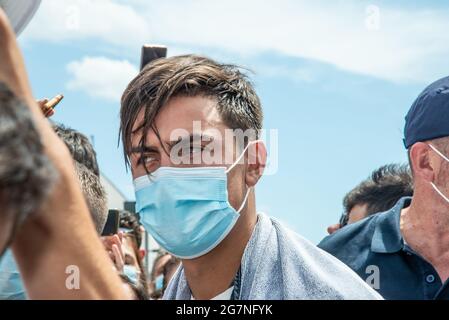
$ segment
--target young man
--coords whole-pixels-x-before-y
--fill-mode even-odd
[[[368,279],[374,288],[386,299],[411,299],[416,300],[449,299],[449,144],[449,76],[435,82],[426,88],[415,101],[407,115],[404,136],[405,147],[407,148],[413,177],[414,189],[413,197],[402,197],[393,208],[346,227],[324,239],[319,246],[335,256],[348,265],[364,279]]]
[[[217,63],[209,59],[196,56],[181,56],[153,61],[129,84],[122,97],[121,118],[121,132],[126,160],[130,162],[136,191],[136,208],[140,215],[142,224],[165,250],[182,259],[182,266],[174,276],[165,293],[165,299],[374,299],[380,297],[344,265],[266,215],[257,213],[254,188],[263,174],[267,156],[264,143],[258,140],[262,124],[262,111],[259,99],[249,81],[236,67]]]

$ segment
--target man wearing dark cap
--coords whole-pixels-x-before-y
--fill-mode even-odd
[[[441,299],[449,299],[449,124],[449,76],[433,83],[422,92],[413,104],[405,119],[404,141],[413,175],[414,189],[414,197],[405,197],[400,199],[393,208],[385,212],[378,214],[346,227],[324,239],[319,246],[341,260],[354,270],[386,299],[418,299],[422,300]]]

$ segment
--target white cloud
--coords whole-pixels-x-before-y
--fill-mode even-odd
[[[312,83],[318,81],[321,75],[322,77],[322,71],[318,70],[318,68],[310,66],[305,67],[293,68],[289,68],[284,66],[274,65],[258,65],[256,71],[257,74],[268,77],[282,77],[289,78],[292,80],[301,82]]]
[[[110,0],[44,0],[36,15],[23,35],[30,38],[39,40],[58,41],[92,39],[96,41],[100,40],[118,46],[132,46],[139,45],[150,37],[148,24],[145,18],[136,10],[133,7]]]
[[[46,0],[29,29],[29,37],[56,41],[67,39],[100,39],[106,44],[127,48],[138,47],[145,42],[170,43],[180,47],[207,47],[228,52],[228,62],[236,59],[231,54],[250,55],[269,51],[288,56],[310,59],[330,64],[343,70],[400,82],[415,81],[426,82],[446,73],[449,68],[449,32],[448,8],[421,9],[417,7],[398,8],[392,3],[385,3],[376,8],[359,1],[320,1],[286,0],[274,1],[244,0],[213,1],[207,0],[186,1],[100,0]],[[72,8],[80,8],[79,29],[67,29]]]
[[[343,70],[369,75],[395,81],[413,81],[431,78],[444,67],[449,67],[446,57],[449,52],[449,34],[434,30],[447,30],[449,26],[447,18],[449,10],[439,10],[398,9],[385,5],[379,7],[379,24],[377,29],[369,27],[368,23],[372,17],[372,12],[366,12],[367,7],[360,2],[324,1],[299,1],[287,0],[261,3],[255,0],[240,1],[236,0],[221,2],[201,0],[193,2],[162,2],[152,7],[148,14],[157,19],[150,19],[152,32],[163,40],[183,45],[202,44],[244,54],[272,51],[289,56],[311,59],[331,64]],[[182,23],[178,20],[182,16]]]
[[[81,60],[72,62],[67,65],[67,72],[71,75],[71,79],[66,86],[70,89],[82,91],[93,97],[101,98],[112,101],[118,102],[122,93],[128,84],[138,73],[138,69],[128,61],[124,60],[114,60],[103,57],[85,57]]]

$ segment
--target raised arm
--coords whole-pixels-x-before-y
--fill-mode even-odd
[[[26,219],[16,232],[12,247],[22,275],[30,299],[126,299],[132,297],[114,270],[113,265],[106,253],[95,230],[75,175],[71,157],[63,142],[56,136],[33,98],[20,52],[13,32],[3,11],[0,8],[0,82],[10,88],[14,95],[23,100],[31,112],[37,131],[40,135],[44,151],[50,160],[56,172],[57,178],[48,197],[36,213]]]

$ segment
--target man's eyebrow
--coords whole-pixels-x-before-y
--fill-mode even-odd
[[[136,153],[153,152],[159,152],[158,148],[151,146],[138,146],[136,147],[132,147],[131,149],[131,153]]]
[[[173,148],[176,144],[181,143],[187,143],[188,145],[193,144],[194,140],[195,142],[199,141],[201,143],[199,144],[205,143],[209,143],[214,141],[214,137],[206,134],[190,134],[189,136],[179,137],[177,138],[179,139],[169,141],[164,143],[168,148],[169,149]],[[154,153],[158,153],[160,152],[159,148],[158,148],[154,146],[137,146],[131,148],[131,153],[143,153],[147,152],[148,153],[152,152]]]
[[[193,142],[208,143],[214,141],[214,137],[206,134],[190,134],[189,136],[179,137],[175,140],[170,140],[169,142],[165,143],[171,148],[175,145],[179,143],[187,143],[192,144]]]

